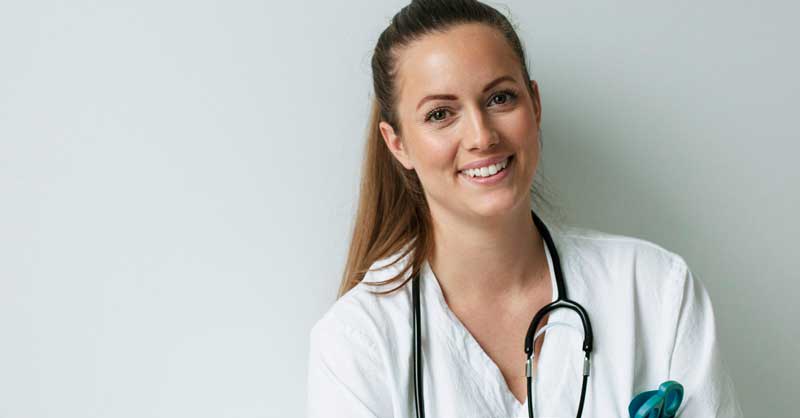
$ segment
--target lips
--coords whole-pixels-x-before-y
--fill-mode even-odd
[[[471,178],[478,177],[487,177],[495,175],[500,172],[506,169],[513,159],[510,156],[496,164],[494,164],[480,168],[470,169],[466,169],[458,173],[467,176]]]
[[[507,154],[472,162],[464,165],[457,171],[462,172],[465,170],[484,167],[491,165],[496,164],[506,159],[513,157],[513,154]]]
[[[515,161],[512,155],[508,157],[508,162],[504,168],[494,174],[485,177],[477,176],[472,177],[466,172],[459,172],[458,176],[465,181],[473,185],[483,187],[489,187],[500,184],[506,180],[511,175],[510,171]]]

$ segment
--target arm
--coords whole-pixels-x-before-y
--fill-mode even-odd
[[[684,400],[677,417],[704,417],[739,418],[743,416],[732,381],[723,363],[716,331],[715,318],[711,301],[705,288],[699,280],[695,279],[685,262],[676,267],[679,275],[679,285],[677,298],[680,302],[677,309],[677,327],[670,365],[670,379],[678,381],[685,387]]]
[[[373,345],[363,334],[330,316],[325,316],[311,329],[308,374],[307,414],[309,418],[384,418],[391,417],[391,402],[381,375],[381,365]]]

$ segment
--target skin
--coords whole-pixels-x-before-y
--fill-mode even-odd
[[[520,63],[501,34],[490,26],[472,23],[455,26],[444,33],[427,35],[399,51],[397,77],[400,132],[384,121],[378,126],[387,147],[406,169],[415,170],[423,186],[431,211],[435,241],[434,253],[429,262],[439,282],[448,305],[504,375],[509,389],[521,404],[526,400],[523,341],[533,314],[552,300],[552,287],[542,238],[531,218],[529,192],[539,160],[538,130],[541,120],[541,105],[537,82],[524,79]],[[503,181],[491,186],[473,184],[458,172],[466,163],[513,152],[514,158]],[[433,99],[418,105],[427,95],[452,94],[452,99]],[[483,91],[488,84],[502,76],[512,78]],[[537,357],[544,339],[540,336],[534,350]],[[524,83],[530,83],[534,94],[529,94]]]

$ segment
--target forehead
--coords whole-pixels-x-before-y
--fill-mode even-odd
[[[456,26],[442,33],[430,34],[413,42],[403,49],[398,56],[397,84],[401,104],[428,94],[481,91],[485,84],[502,75],[509,75],[518,81],[521,76],[520,64],[512,49],[499,31],[483,24],[470,23]]]

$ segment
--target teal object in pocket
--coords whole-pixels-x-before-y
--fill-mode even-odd
[[[670,418],[675,417],[683,399],[684,391],[683,386],[679,383],[675,381],[666,381],[660,385],[658,390],[649,391],[643,392],[635,396],[630,403],[628,407],[630,418]]]

